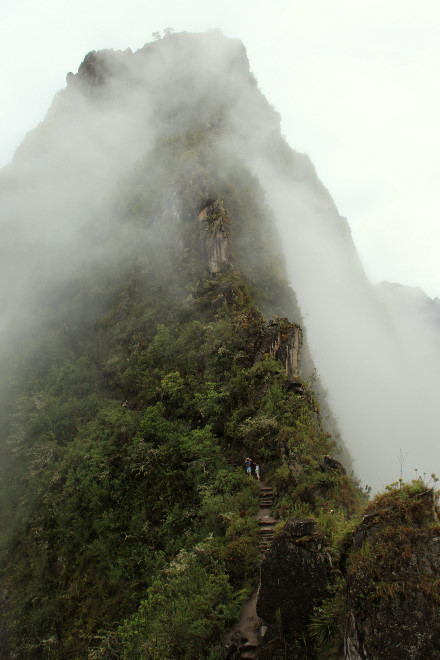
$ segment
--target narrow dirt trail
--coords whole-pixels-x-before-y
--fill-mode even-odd
[[[250,598],[243,606],[241,611],[239,620],[225,636],[224,640],[227,648],[230,648],[234,658],[238,658],[251,660],[256,658],[256,654],[258,645],[259,619],[257,615],[256,608],[259,586],[259,570],[257,582]],[[273,495],[273,490],[262,481],[259,484],[259,509],[256,515],[259,524],[260,540],[259,547],[262,557],[269,547],[274,535],[273,529],[277,521],[272,517]]]

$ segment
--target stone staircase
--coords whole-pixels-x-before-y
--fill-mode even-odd
[[[272,508],[273,504],[273,491],[271,487],[261,485],[259,495],[259,506],[262,508]]]
[[[259,501],[259,512],[258,516],[260,539],[260,553],[264,556],[270,545],[274,537],[274,528],[278,521],[272,517],[273,496],[273,492],[272,488],[262,485],[260,486]]]
[[[248,602],[244,604],[239,620],[232,629],[225,637],[226,655],[227,660],[253,660],[257,659],[258,643],[258,632],[261,622],[256,613],[256,606],[258,595],[258,584]],[[262,482],[259,482],[259,510],[257,516],[260,539],[259,545],[260,555],[264,557],[274,537],[274,528],[278,521],[272,518],[273,490]],[[227,461],[233,465],[233,461]]]

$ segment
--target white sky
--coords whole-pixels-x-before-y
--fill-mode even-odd
[[[332,195],[341,213],[347,217],[369,279],[374,282],[384,279],[422,287],[431,297],[440,296],[440,232],[436,224],[440,209],[440,189],[438,182],[440,95],[440,3],[436,0],[222,0],[214,3],[207,0],[128,0],[112,2],[108,0],[2,0],[0,11],[1,24],[0,55],[0,166],[8,163],[25,133],[42,120],[56,91],[64,86],[67,71],[76,72],[86,52],[102,48],[137,49],[150,40],[152,32],[170,26],[180,30],[199,31],[219,27],[229,36],[240,38],[247,48],[251,66],[266,97],[282,115],[282,130],[291,146],[310,155],[320,177]]]

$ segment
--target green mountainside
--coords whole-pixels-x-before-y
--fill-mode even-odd
[[[79,235],[87,239],[92,257],[65,250],[66,268],[58,279],[49,259],[45,272],[4,334],[1,352],[2,393],[1,402],[1,640],[4,658],[140,658],[162,660],[224,658],[223,635],[238,618],[241,606],[249,597],[260,557],[257,520],[258,484],[243,471],[246,455],[260,464],[263,480],[272,487],[279,536],[289,518],[315,518],[325,536],[327,551],[335,557],[343,534],[352,528],[365,499],[356,483],[333,457],[345,453],[319,386],[301,329],[302,317],[286,276],[279,236],[258,180],[240,158],[219,147],[228,137],[229,124],[223,121],[222,90],[209,88],[200,113],[184,123],[176,102],[168,108],[175,131],[162,130],[111,191],[112,216],[102,214]],[[330,608],[339,617],[342,588],[331,579],[333,599],[300,643],[292,643],[297,657],[336,657],[340,637],[320,635]],[[95,53],[86,57],[75,83],[97,95],[105,77],[108,58]],[[293,156],[285,145],[272,153],[286,169]],[[42,137],[29,137],[30,148]]]
[[[284,366],[267,352],[256,362],[266,327],[260,308],[298,318],[293,292],[287,286],[273,225],[256,180],[238,163],[224,169],[222,177],[214,177],[218,161],[207,131],[176,136],[157,145],[125,183],[120,205],[124,223],[137,231],[119,239],[109,268],[92,269],[59,291],[56,305],[39,300],[37,326],[32,338],[20,338],[6,368],[13,385],[2,430],[8,438],[2,501],[8,503],[4,540],[7,605],[15,625],[9,630],[11,647],[34,658],[49,648],[54,657],[84,657],[92,648],[119,643],[123,657],[136,657],[148,639],[154,639],[163,657],[204,657],[207,641],[218,643],[221,631],[236,614],[257,561],[256,526],[256,486],[240,468],[246,454],[251,454],[278,487],[286,517],[306,500],[311,511],[320,512],[324,497],[315,495],[317,485],[326,495],[325,508],[353,509],[359,496],[346,476],[335,479],[315,474],[319,459],[334,447],[330,436],[321,429],[313,392],[306,385],[299,394],[291,391]],[[216,273],[208,273],[200,240],[199,209],[222,198],[230,227],[233,262]],[[308,466],[293,488],[288,489],[289,470],[280,464],[279,438]],[[169,208],[170,190],[179,191],[178,223]],[[347,492],[339,497],[336,486],[341,479]],[[142,240],[142,226],[149,226],[148,240]]]

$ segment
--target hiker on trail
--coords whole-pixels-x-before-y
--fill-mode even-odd
[[[256,464],[255,467],[255,473],[258,481],[260,481],[260,469],[259,464]]]
[[[251,476],[252,470],[252,459],[248,457],[245,460],[247,476]]]

